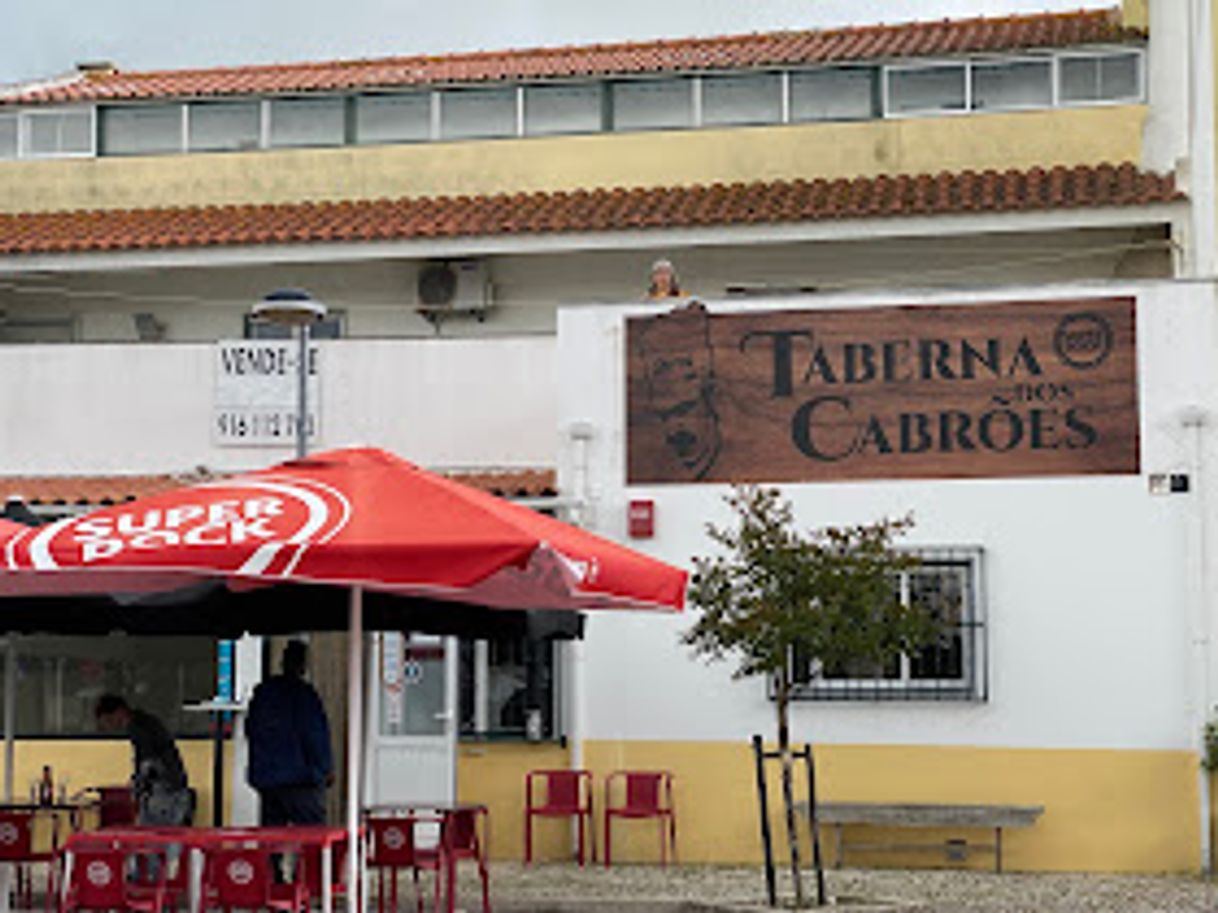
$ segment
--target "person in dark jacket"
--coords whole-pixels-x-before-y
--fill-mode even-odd
[[[328,722],[319,694],[304,678],[307,665],[307,647],[301,641],[290,641],[284,649],[281,674],[265,680],[255,688],[248,711],[245,727],[249,750],[248,781],[259,794],[261,801],[260,823],[265,826],[325,824],[325,788],[334,781]]]
[[[124,733],[134,748],[134,769],[132,783],[138,806],[138,823],[142,825],[158,825],[179,826],[189,824],[194,812],[185,769],[174,740],[160,720],[145,711],[130,707],[123,697],[113,694],[105,694],[99,698],[95,706],[95,715],[99,730]]]

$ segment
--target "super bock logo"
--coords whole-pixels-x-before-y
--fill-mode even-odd
[[[182,570],[198,569],[249,576],[278,577],[291,575],[311,545],[325,543],[345,527],[351,516],[350,502],[338,491],[317,481],[284,475],[267,475],[215,483],[133,504],[115,507],[80,518],[64,520],[38,531],[29,544],[26,558],[33,569],[136,567]]]

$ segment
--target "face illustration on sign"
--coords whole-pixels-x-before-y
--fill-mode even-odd
[[[709,337],[709,318],[704,306],[696,302],[649,320],[638,339],[637,354],[641,361],[647,409],[657,421],[668,454],[685,478],[695,480],[704,478],[716,461],[722,444],[715,402],[715,380],[712,350]]]

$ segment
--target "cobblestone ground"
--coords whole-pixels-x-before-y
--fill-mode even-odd
[[[956,871],[854,870],[827,871],[829,896],[870,902],[889,901],[934,913],[1182,913],[1218,912],[1218,883],[1185,876],[1133,876],[1117,875],[986,873]],[[542,908],[555,901],[590,902],[630,904],[634,908],[644,901],[681,901],[728,905],[754,906],[764,903],[764,881],[760,869],[701,866],[660,867],[654,866],[589,866],[583,870],[572,864],[544,864],[526,868],[518,864],[498,863],[491,867],[492,900],[514,910],[528,910],[531,900]],[[478,910],[477,882],[469,871],[462,874],[460,906],[466,910]],[[811,875],[804,882],[809,895],[815,890]],[[788,886],[780,880],[780,892],[789,897]]]

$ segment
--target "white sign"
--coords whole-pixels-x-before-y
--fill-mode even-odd
[[[405,715],[403,687],[403,638],[399,632],[385,632],[382,637],[382,667],[383,695],[385,706],[384,716],[386,725],[397,728],[403,724]]]
[[[219,446],[254,446],[289,445],[296,441],[297,434],[299,341],[295,339],[271,340],[243,340],[220,340],[216,345],[215,382],[212,428],[213,442]],[[320,353],[317,344],[310,344],[307,384],[307,432],[309,440],[316,439],[320,426]]]

